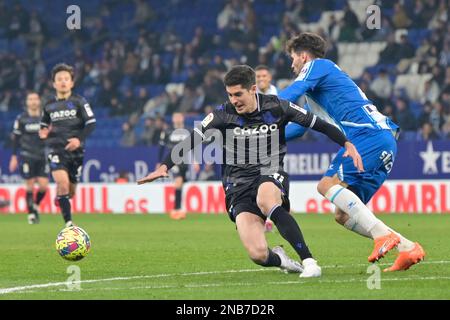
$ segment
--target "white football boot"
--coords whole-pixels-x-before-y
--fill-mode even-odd
[[[38,224],[39,222],[37,215],[34,213],[29,213],[27,219],[28,217],[28,224]]]
[[[75,226],[73,222],[70,220],[68,221],[67,221],[65,225],[66,227],[70,227]]]
[[[284,250],[281,246],[277,246],[272,249],[272,251],[280,257],[281,262],[280,269],[287,273],[301,273],[303,270],[301,263],[290,258],[288,256]]]
[[[303,266],[304,270],[300,275],[299,277],[301,278],[320,277],[321,275],[321,268],[317,263],[317,261],[312,258],[308,258],[303,260]]]

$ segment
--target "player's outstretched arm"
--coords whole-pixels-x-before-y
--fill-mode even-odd
[[[145,177],[137,181],[138,185],[145,184],[143,183],[148,183],[152,182],[157,179],[168,176],[168,169],[166,165],[164,164],[162,164],[162,165]]]
[[[290,122],[286,127],[285,132],[285,137],[286,141],[289,141],[298,138],[302,137],[306,132],[309,129],[294,122]],[[305,104],[303,108],[308,111],[312,111],[311,110],[308,104]]]
[[[282,101],[281,105],[285,112],[287,119],[305,127],[308,127],[314,130],[322,133],[341,146],[346,148],[345,157],[352,157],[355,167],[360,171],[364,171],[361,157],[355,147],[337,127],[323,120],[316,115],[292,103],[287,103]]]

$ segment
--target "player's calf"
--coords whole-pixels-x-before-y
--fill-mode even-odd
[[[268,260],[269,254],[267,246],[259,245],[247,249],[249,257],[253,262],[259,265],[265,266],[265,264]]]

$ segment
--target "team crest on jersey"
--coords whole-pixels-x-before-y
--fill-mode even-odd
[[[209,113],[202,121],[201,123],[204,128],[208,126],[210,124],[214,117],[214,114],[213,113]]]
[[[307,111],[303,108],[291,102],[289,102],[290,107],[291,107],[297,110],[298,111],[299,111],[306,115],[307,113]]]

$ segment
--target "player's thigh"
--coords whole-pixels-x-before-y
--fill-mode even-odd
[[[61,169],[57,169],[59,170],[53,170],[52,172],[52,176],[54,180],[57,185],[62,185],[67,187],[68,190],[70,182],[69,179],[69,175],[67,171],[68,170]]]
[[[266,254],[268,246],[265,236],[265,227],[264,220],[256,214],[248,212],[241,212],[236,218],[236,226],[242,243],[252,258],[258,258],[258,256]]]
[[[282,193],[279,187],[275,183],[270,181],[267,181],[262,183],[258,186],[256,200],[258,206],[265,215],[268,215],[270,210],[276,205],[282,205]]]
[[[34,178],[28,178],[30,179],[26,179],[25,182],[26,190],[31,191],[33,190],[36,179]]]
[[[289,195],[289,177],[287,173],[283,171],[278,172],[270,175],[265,175],[261,176],[258,182],[257,191],[257,196],[256,200],[258,205],[261,210],[266,215],[270,214],[270,210],[276,205],[283,205],[288,212],[290,210]]]
[[[48,186],[49,182],[49,181],[48,177],[37,177],[37,183],[39,187],[40,190],[46,190]]]

